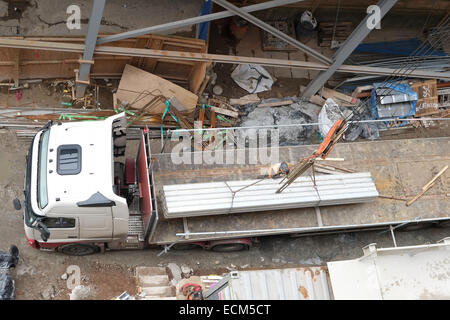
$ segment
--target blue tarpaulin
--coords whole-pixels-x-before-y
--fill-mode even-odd
[[[370,111],[372,115],[375,119],[383,118],[379,116],[378,109],[377,95],[376,90],[380,88],[385,88],[392,89],[392,92],[389,92],[389,94],[394,94],[399,93],[406,94],[414,98],[415,100],[406,102],[410,104],[409,110],[403,114],[396,117],[400,119],[410,117],[415,115],[415,108],[417,101],[417,93],[407,84],[399,83],[388,82],[384,83],[374,83],[373,85],[374,87],[371,92],[370,103],[369,108],[370,106]],[[407,124],[404,120],[401,126]]]
[[[354,51],[356,53],[380,53],[387,54],[408,56],[413,54],[416,56],[447,56],[443,51],[433,49],[428,45],[416,53],[415,50],[421,46],[423,43],[416,38],[412,38],[414,39],[385,42],[365,43],[359,45]]]
[[[207,22],[203,22],[198,25],[197,39],[201,39],[207,41],[208,39],[208,35],[210,22],[209,21]],[[203,3],[200,15],[203,16],[211,13],[212,5],[212,0],[205,0]]]

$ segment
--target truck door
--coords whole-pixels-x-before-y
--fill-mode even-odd
[[[79,215],[80,227],[80,239],[107,238],[109,239],[112,238],[113,229],[112,216],[112,211],[111,207],[91,207],[82,209]]]

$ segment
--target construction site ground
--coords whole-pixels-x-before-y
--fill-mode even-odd
[[[388,247],[394,245],[389,232],[376,231],[301,237],[278,236],[262,238],[248,251],[229,253],[222,253],[199,250],[187,251],[171,251],[157,258],[160,248],[131,251],[118,251],[82,257],[74,257],[52,252],[43,252],[29,247],[24,234],[22,212],[14,210],[12,201],[15,197],[23,200],[23,185],[25,156],[29,143],[19,142],[13,133],[5,133],[0,136],[0,186],[1,190],[0,199],[0,250],[6,251],[12,243],[17,245],[20,251],[20,261],[13,273],[16,283],[16,299],[69,299],[70,291],[62,277],[69,265],[76,265],[80,267],[82,284],[91,287],[94,291],[93,299],[113,299],[124,291],[133,294],[137,293],[133,276],[135,266],[165,266],[170,262],[191,267],[197,275],[219,274],[234,269],[278,268],[284,266],[324,265],[327,261],[343,259],[356,258],[362,255],[362,247],[375,241],[379,247]],[[410,232],[396,232],[397,245],[411,245],[435,242],[450,235],[450,228],[429,228]]]

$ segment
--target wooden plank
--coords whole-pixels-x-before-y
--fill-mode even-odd
[[[318,71],[319,70],[327,70],[329,67],[323,64],[314,62],[277,59],[270,59],[254,57],[247,57],[200,53],[192,53],[143,49],[138,49],[122,47],[104,46],[97,46],[95,54],[100,55],[125,56],[142,56],[152,58],[161,58],[179,60],[240,64],[247,63],[258,64],[266,66],[294,68],[300,68]],[[82,53],[84,49],[84,44],[46,42],[2,38],[0,41],[0,47],[16,47],[34,50],[42,50],[49,51]],[[346,65],[342,65],[336,72],[373,74],[380,75],[392,74],[393,70],[389,68]],[[442,72],[438,73],[426,70],[413,70],[408,77],[417,78],[438,78],[448,80],[450,79],[450,72]],[[95,66],[99,67],[97,62]]]
[[[255,103],[260,101],[260,99],[257,94],[249,94],[237,99],[230,99],[229,102],[232,105],[243,105],[251,103]]]
[[[188,73],[181,69],[182,80],[186,82],[191,90],[198,89],[206,73],[206,62],[199,62],[169,59],[148,57],[127,57],[114,55],[106,56],[100,56],[96,54],[93,59],[94,63],[91,74],[104,75],[121,74],[127,63],[150,72],[154,68],[166,79],[178,75],[177,66],[182,64],[189,68]],[[80,57],[78,53],[62,51],[46,51],[38,49],[20,49],[20,79],[47,78],[73,78],[73,69],[78,67]],[[152,42],[165,44],[169,44],[177,47],[179,51],[185,52],[206,53],[207,49],[205,41],[196,39],[168,36],[145,35],[140,37],[118,41],[110,44],[115,47],[148,48]],[[16,56],[12,48],[0,48],[0,57],[2,57],[0,64],[0,81],[16,78]],[[6,37],[10,39],[49,41],[56,43],[66,42],[75,45],[81,45],[85,42],[83,38],[52,37]],[[166,66],[159,68],[160,61],[173,66],[168,76],[165,71]],[[86,62],[92,64],[92,60]],[[160,49],[164,47],[154,47]]]
[[[210,79],[210,76],[208,75],[206,75],[203,80],[200,87],[199,87],[198,91],[193,91],[199,96],[201,96],[207,85]]]
[[[415,108],[415,117],[419,117],[439,113],[438,97],[437,90],[437,82],[434,78],[434,80],[428,80],[414,83],[410,84],[411,88],[417,93],[418,99]]]
[[[318,158],[316,158],[316,161],[345,161],[345,158],[333,158],[327,157],[326,159]]]
[[[198,100],[198,96],[191,92],[162,78],[137,68],[130,65],[126,65],[117,91],[117,98],[122,101],[127,101],[133,109],[140,109],[146,105],[153,97],[160,94],[168,98],[175,96],[186,108],[188,112],[194,111]],[[163,102],[160,102],[149,114],[156,114],[163,113],[165,106]]]
[[[356,97],[356,98],[360,96],[358,95],[364,91],[372,90],[373,89],[373,85],[367,85],[365,86],[360,86],[355,89],[352,94],[352,97]]]
[[[235,118],[237,118],[239,117],[239,113],[234,111],[229,110],[217,107],[212,106],[211,109],[212,111]]]
[[[321,91],[318,92],[322,92],[322,96],[328,99],[329,98],[336,98],[340,100],[344,101],[351,104],[356,104],[357,100],[355,97],[352,97],[342,93],[328,88],[324,88],[323,92]]]
[[[429,185],[430,185],[436,181],[436,179],[437,179],[448,169],[448,165],[446,165],[441,171],[432,178],[432,180],[425,185],[422,189],[422,190],[426,190]]]
[[[323,106],[326,100],[321,97],[318,95],[313,95],[315,96],[311,96],[311,99],[310,97],[309,102],[316,104],[320,106]]]
[[[280,106],[289,105],[295,103],[291,100],[284,100],[286,101],[282,101],[267,103],[263,103],[258,105],[257,107],[276,107]]]
[[[424,193],[431,188],[434,184],[433,182],[431,185],[429,185],[427,189],[423,190],[419,193],[413,198],[411,200],[407,201],[405,205],[408,206],[410,206],[412,204],[422,196],[423,196]]]
[[[448,169],[448,165],[447,165],[426,184],[423,186],[421,192],[418,193],[415,197],[410,200],[406,202],[406,206],[409,206],[417,200],[427,191],[433,187],[436,182],[437,179]]]

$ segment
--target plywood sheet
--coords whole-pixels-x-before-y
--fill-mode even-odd
[[[184,105],[188,112],[194,111],[198,98],[195,94],[173,83],[155,75],[130,65],[126,65],[121,79],[117,93],[117,98],[122,101],[126,101],[135,109],[141,109],[152,100],[154,96],[161,95],[170,98],[174,96]],[[150,114],[159,114],[164,112],[165,104],[162,102],[155,105],[152,109],[147,112]]]
[[[427,80],[425,81],[411,84],[411,88],[417,93],[418,97],[417,103],[415,109],[415,117],[425,116],[434,114],[439,113],[439,109],[437,91],[437,84],[436,80]]]

